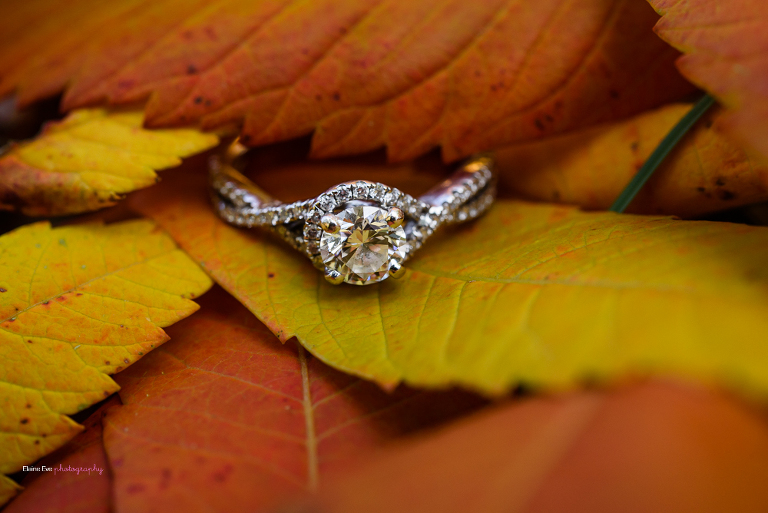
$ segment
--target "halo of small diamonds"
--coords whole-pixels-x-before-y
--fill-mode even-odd
[[[306,243],[306,253],[317,267],[321,269],[325,268],[320,252],[320,243],[323,233],[320,221],[324,215],[342,210],[351,202],[365,202],[379,207],[385,210],[392,207],[399,207],[407,217],[404,225],[407,242],[402,249],[404,261],[418,244],[432,233],[436,227],[434,207],[398,190],[380,183],[359,181],[340,184],[330,189],[316,198],[313,204],[309,207],[304,226],[304,239]]]

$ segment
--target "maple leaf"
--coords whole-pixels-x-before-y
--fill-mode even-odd
[[[0,259],[4,264],[0,278],[0,389],[3,405],[0,421],[0,473],[13,472],[61,446],[80,431],[81,427],[67,416],[103,399],[119,387],[107,376],[126,367],[168,338],[161,328],[189,315],[199,307],[188,298],[202,294],[211,284],[207,276],[151,222],[143,220],[110,225],[95,224],[51,229],[48,223],[28,225],[0,237]]]
[[[126,0],[111,2],[45,0],[6,7],[0,31],[8,35],[0,41],[0,95],[16,91],[20,105],[66,89],[63,103],[66,109],[105,102],[116,104],[149,98],[146,121],[152,127],[200,122],[207,128],[242,122],[244,139],[255,145],[288,139],[315,131],[314,153],[318,156],[358,153],[386,145],[391,159],[404,161],[440,144],[447,160],[504,144],[561,132],[607,120],[621,118],[681,97],[692,90],[672,66],[677,53],[651,33],[657,16],[649,6],[635,0],[611,0],[574,4],[560,0],[544,0],[534,3],[518,0],[390,2],[324,0],[304,3],[285,0],[270,2],[195,0]]]
[[[33,140],[13,145],[0,158],[0,209],[17,209],[28,215],[38,216],[72,214],[101,208],[112,205],[126,193],[155,183],[158,179],[155,170],[176,166],[181,163],[180,157],[185,157],[215,146],[218,141],[217,136],[187,129],[157,130],[152,131],[141,129],[143,115],[141,111],[111,112],[101,109],[88,109],[74,112],[62,121],[47,124],[41,134]]]
[[[402,389],[388,395],[370,383],[334,371],[291,344],[282,346],[265,327],[220,288],[202,298],[200,313],[168,329],[174,339],[114,378],[122,387],[119,393],[124,405],[106,410],[104,420],[104,452],[99,447],[80,457],[91,466],[105,457],[111,471],[111,504],[101,495],[102,507],[122,511],[176,510],[191,511],[262,511],[278,500],[300,496],[317,487],[330,472],[397,437],[471,411],[485,402],[464,392],[424,392]],[[42,487],[37,486],[19,496],[27,507],[41,506]]]
[[[649,0],[650,4],[663,16],[655,28],[660,37],[685,53],[678,61],[678,67],[689,80],[709,92],[729,108],[722,120],[723,127],[745,146],[753,148],[768,158],[768,96],[765,89],[768,67],[763,56],[768,43],[768,4],[760,0],[731,0],[726,4],[719,0]]]
[[[582,212],[568,207],[499,201],[482,219],[431,240],[408,265],[410,275],[403,281],[388,280],[375,287],[331,287],[303,256],[267,236],[227,226],[214,215],[202,183],[195,184],[185,173],[183,184],[169,178],[136,200],[135,207],[156,219],[213,278],[257,315],[283,341],[295,336],[311,353],[336,368],[392,386],[402,380],[413,385],[434,387],[454,383],[496,395],[521,382],[554,388],[570,386],[586,377],[614,377],[630,371],[676,372],[725,381],[744,390],[766,393],[766,348],[754,342],[768,335],[764,289],[768,276],[762,263],[768,255],[768,229],[712,222],[688,222],[665,218]],[[292,178],[284,168],[281,181],[296,194],[312,185]]]
[[[768,496],[764,482],[768,469],[768,434],[763,415],[723,394],[674,384],[658,382],[631,386],[605,393],[583,392],[556,398],[534,398],[489,410],[454,424],[431,437],[407,441],[351,470],[325,486],[315,504],[300,511],[324,513],[344,512],[461,513],[472,510],[487,513],[562,511],[575,512],[617,511],[648,512],[714,512],[729,511],[762,512],[768,508]]]
[[[507,194],[528,199],[559,202],[583,206],[589,209],[604,210],[610,206],[662,139],[690,108],[686,103],[662,107],[624,121],[501,149],[496,152],[501,186]],[[653,214],[671,214],[686,217],[693,217],[716,211],[768,200],[768,165],[765,160],[743,151],[721,135],[718,129],[723,113],[718,110],[707,114],[675,149],[640,192],[629,208],[630,212]]]

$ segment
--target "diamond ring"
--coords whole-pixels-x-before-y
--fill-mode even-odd
[[[492,159],[488,156],[476,156],[461,164],[449,178],[417,198],[383,184],[362,180],[340,183],[314,198],[286,204],[272,198],[237,170],[239,159],[248,149],[236,140],[223,155],[213,155],[210,160],[210,181],[214,206],[221,218],[233,226],[265,228],[276,233],[296,249],[305,254],[332,284],[347,283],[357,285],[377,283],[390,277],[399,278],[405,274],[403,264],[440,226],[474,219],[488,209],[494,200],[496,190]]]

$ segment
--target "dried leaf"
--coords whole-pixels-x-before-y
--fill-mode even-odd
[[[768,297],[768,228],[708,222],[685,222],[669,218],[581,212],[569,207],[501,201],[481,220],[434,237],[418,252],[405,279],[366,287],[330,286],[304,257],[268,236],[229,227],[214,216],[203,183],[190,181],[187,174],[183,183],[167,182],[149,191],[138,208],[155,218],[214,278],[259,317],[283,341],[295,336],[313,354],[334,367],[392,386],[402,380],[412,385],[436,387],[454,383],[497,395],[522,382],[548,387],[572,386],[584,378],[611,378],[632,371],[675,372],[720,380],[764,395],[768,390],[768,348],[761,342],[768,337],[768,317],[764,314]],[[312,185],[283,174],[284,187],[302,191]]]
[[[0,157],[0,209],[17,209],[28,215],[43,216],[79,213],[112,205],[126,193],[154,184],[157,180],[156,170],[177,166],[181,163],[180,158],[200,152],[217,144],[218,138],[212,134],[205,134],[189,129],[160,130],[150,131],[141,128],[143,116],[141,112],[111,112],[101,109],[75,111],[61,122],[49,123],[36,139],[14,145]]]
[[[0,95],[16,91],[22,105],[66,89],[64,104],[67,109],[101,102],[122,103],[149,98],[147,120],[151,127],[202,122],[206,128],[238,123],[251,144],[265,144],[315,132],[314,153],[318,156],[358,153],[387,145],[391,159],[405,160],[441,144],[446,159],[451,160],[481,150],[627,116],[681,97],[692,90],[672,66],[677,53],[650,31],[657,18],[651,7],[635,0],[599,0],[575,4],[561,0],[405,1],[318,0],[314,2],[227,0],[126,0],[111,2],[45,0],[6,7],[0,29],[10,35],[0,41]]]
[[[768,67],[763,56],[768,48],[768,4],[762,0],[731,0],[726,3],[718,0],[649,0],[650,4],[663,16],[655,28],[660,37],[686,54],[678,60],[678,68],[691,81],[711,93],[721,102],[729,108],[722,120],[723,127],[746,145],[768,157],[768,99],[765,86],[768,75]]]
[[[67,416],[103,399],[119,388],[107,375],[123,369],[168,338],[161,328],[189,315],[199,307],[187,298],[201,295],[210,285],[210,279],[151,222],[143,220],[109,225],[81,225],[51,229],[47,222],[29,225],[0,237],[0,259],[4,266],[0,274],[0,394],[3,402],[0,417],[0,473],[13,472],[58,448],[83,429]]]
[[[219,288],[201,300],[201,312],[168,330],[173,340],[116,377],[125,406],[111,409],[105,417],[104,443],[112,469],[115,511],[265,511],[275,500],[299,496],[321,485],[330,471],[351,458],[361,458],[367,451],[399,436],[471,410],[484,403],[474,395],[456,392],[429,393],[403,389],[389,395],[374,385],[330,369],[293,344],[281,345],[263,324]]]
[[[607,209],[613,202],[661,140],[692,106],[685,104],[669,106],[617,123],[502,149],[496,152],[503,188],[509,192],[523,198],[579,205],[591,209]],[[715,211],[768,200],[768,163],[739,149],[718,132],[722,112],[716,111],[706,115],[679,144],[640,192],[628,210],[635,213],[664,214],[692,217]]]
[[[560,398],[538,398],[510,404],[456,423],[432,437],[413,440],[383,454],[333,482],[323,490],[317,504],[303,511],[319,513],[390,513],[446,513],[480,511],[485,513],[584,512],[711,512],[734,511],[759,513],[768,509],[768,494],[765,484],[768,473],[768,428],[763,415],[719,393],[687,388],[671,384],[654,383],[633,386],[610,393],[582,393]]]

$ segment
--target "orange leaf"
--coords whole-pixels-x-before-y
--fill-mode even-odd
[[[84,109],[72,113],[62,121],[48,123],[35,139],[11,145],[7,152],[0,155],[0,209],[18,209],[28,215],[59,215],[79,213],[112,205],[126,193],[155,183],[159,179],[154,171],[179,165],[184,157],[209,149],[218,143],[217,136],[188,129],[177,129],[148,131],[141,128],[143,117],[142,111],[112,112],[101,109]]]
[[[660,108],[625,121],[501,149],[497,153],[502,186],[506,191],[523,198],[579,205],[591,209],[607,209],[613,202],[661,140],[689,109],[690,105],[680,104]],[[640,192],[628,210],[635,213],[664,214],[692,217],[705,213],[768,200],[768,165],[764,159],[751,156],[720,135],[718,129],[723,111],[717,110],[706,115],[678,145]]]
[[[329,513],[411,513],[482,511],[486,513],[528,513],[549,511],[588,512],[764,512],[768,507],[768,427],[762,415],[719,393],[667,384],[653,383],[625,388],[611,393],[581,393],[559,398],[537,398],[514,403],[466,419],[429,438],[416,438],[331,482],[311,511]]]
[[[393,160],[408,159],[441,144],[446,160],[507,143],[535,138],[629,115],[680,97],[691,90],[671,65],[676,53],[651,32],[657,18],[652,9],[637,0],[604,0],[576,3],[559,0],[406,1],[321,0],[314,2],[224,0],[126,0],[111,2],[39,0],[4,9],[0,30],[12,34],[0,42],[0,94],[16,91],[22,105],[67,88],[64,101],[66,109],[100,102],[123,103],[150,97],[146,119],[152,127],[201,121],[206,128],[241,122],[249,144],[264,144],[315,132],[313,151],[316,156],[358,153],[386,145]]]
[[[106,456],[102,442],[102,430],[101,417],[105,410],[120,403],[119,399],[114,395],[83,423],[84,430],[66,445],[31,466],[37,468],[47,467],[53,470],[38,470],[29,472],[23,482],[25,491],[4,509],[4,513],[108,513],[110,509],[110,479]],[[89,469],[81,471],[75,469]]]
[[[105,418],[104,442],[113,473],[116,511],[264,511],[275,499],[300,495],[322,483],[328,473],[344,461],[403,434],[451,417],[483,404],[476,396],[458,392],[429,393],[401,389],[389,395],[372,384],[334,371],[292,344],[283,345],[248,311],[219,288],[202,297],[200,313],[168,330],[173,339],[116,377],[124,406],[110,410]]]
[[[730,109],[721,121],[726,129],[747,145],[768,157],[768,62],[764,56],[768,46],[768,4],[763,0],[730,0],[726,2],[719,0],[649,0],[650,4],[663,16],[655,28],[659,36],[686,54],[678,60],[678,67],[689,80],[711,93]]]

